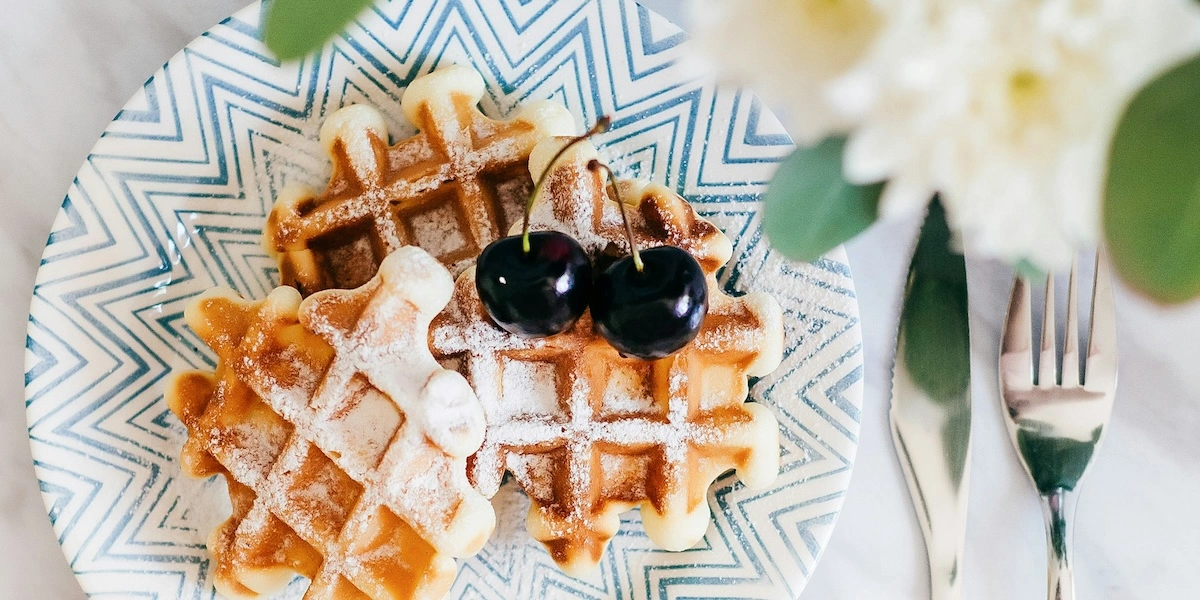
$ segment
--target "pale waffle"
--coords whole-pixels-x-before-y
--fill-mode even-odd
[[[200,478],[222,473],[227,481],[234,514],[212,534],[208,547],[214,558],[216,587],[225,596],[248,597],[276,592],[298,574],[311,579],[305,599],[380,599],[441,598],[457,575],[454,558],[472,555],[482,547],[496,523],[491,503],[472,488],[466,476],[466,460],[483,442],[484,412],[469,385],[458,373],[441,368],[426,347],[430,319],[449,301],[453,285],[451,276],[437,260],[420,249],[405,246],[384,260],[376,277],[354,291],[329,290],[303,300],[295,289],[281,286],[260,302],[246,302],[224,288],[203,294],[185,311],[188,324],[219,356],[216,373],[184,372],[167,387],[167,403],[190,431],[180,458],[186,473]]]
[[[765,375],[776,368],[782,357],[782,317],[779,305],[769,296],[754,293],[735,298],[720,291],[714,273],[730,259],[732,248],[727,238],[678,195],[659,185],[622,182],[622,198],[629,203],[634,236],[641,248],[671,244],[691,252],[708,275],[710,309],[698,337],[675,355],[651,362],[621,355],[596,332],[587,313],[571,330],[548,338],[524,339],[498,328],[486,314],[476,290],[473,268],[460,275],[449,307],[433,322],[430,340],[436,357],[467,375],[484,407],[489,423],[483,447],[471,459],[468,472],[476,488],[489,498],[497,492],[507,469],[532,500],[527,527],[565,571],[576,575],[594,570],[619,526],[619,514],[639,505],[648,536],[658,545],[675,551],[691,547],[703,537],[711,519],[706,492],[716,477],[733,468],[748,487],[767,486],[777,475],[779,462],[778,425],[770,410],[747,400],[749,376]],[[586,168],[596,150],[582,143],[564,155],[546,180],[544,193],[532,216],[533,229],[554,229],[573,236],[597,259],[627,250],[621,217],[599,174]],[[537,178],[563,140],[549,140],[534,149],[530,169]]]
[[[472,263],[486,245],[501,236],[523,216],[524,203],[533,187],[526,163],[533,145],[550,136],[573,134],[575,121],[563,106],[547,101],[528,103],[509,121],[492,120],[476,108],[486,90],[482,77],[470,67],[451,65],[415,79],[402,94],[401,111],[421,132],[390,147],[388,129],[378,110],[360,104],[341,108],[325,121],[320,138],[333,163],[332,177],[321,194],[305,186],[287,188],[279,195],[265,228],[265,248],[278,259],[282,284],[296,286],[304,296],[323,289],[357,287],[372,277],[382,259],[403,245],[415,245],[426,249],[456,274]]]

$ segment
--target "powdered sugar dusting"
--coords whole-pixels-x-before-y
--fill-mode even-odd
[[[483,446],[475,456],[471,479],[484,495],[496,495],[506,469],[535,502],[533,529],[568,544],[567,554],[587,552],[587,540],[603,516],[647,501],[673,514],[696,509],[688,504],[719,474],[760,454],[778,452],[770,436],[753,437],[757,417],[737,410],[748,394],[745,368],[779,332],[764,330],[764,321],[742,301],[723,295],[711,274],[724,262],[729,241],[674,194],[630,211],[642,247],[674,243],[707,259],[711,301],[709,317],[696,341],[675,356],[653,363],[620,357],[593,329],[588,314],[565,333],[533,341],[508,334],[491,323],[481,305],[470,269],[458,281],[450,305],[433,323],[430,339],[436,354],[461,360],[488,417],[489,427]],[[616,204],[605,197],[599,181],[579,164],[563,164],[547,180],[547,196],[540,199],[531,218],[534,228],[558,230],[574,236],[593,254],[623,245],[624,234]],[[670,539],[671,532],[650,532],[657,539]],[[541,388],[541,394],[527,391],[532,386]]]
[[[231,459],[245,469],[244,475],[249,479],[260,480],[266,477],[273,462],[283,449],[288,437],[289,432],[286,428],[252,423],[238,423],[221,431],[214,428],[212,435],[217,436],[210,444],[228,447]],[[223,440],[222,436],[229,436]]]
[[[433,148],[428,143],[424,143],[420,135],[393,146],[387,151],[388,165],[388,170],[394,173],[413,168],[417,165],[435,162],[436,156]]]
[[[532,111],[506,121],[492,120],[476,108],[484,89],[480,81],[463,88],[466,77],[447,77],[440,71],[415,79],[401,101],[405,111],[422,129],[418,134],[387,148],[387,130],[377,110],[360,104],[342,108],[330,116],[322,133],[338,143],[327,145],[335,166],[325,192],[309,199],[306,211],[293,202],[279,202],[268,221],[268,242],[280,255],[281,271],[295,279],[287,281],[308,293],[329,287],[354,287],[365,279],[344,284],[340,265],[367,263],[366,278],[386,255],[405,245],[417,245],[430,251],[456,273],[470,265],[487,244],[502,236],[513,222],[514,191],[528,184],[528,177],[521,175],[533,146],[552,133],[567,134],[560,110]],[[344,244],[332,249],[321,247],[319,240],[328,234],[366,223],[363,235],[381,246],[371,253],[359,243]],[[320,265],[310,260],[310,250],[322,255],[332,252]]]
[[[602,170],[592,171],[587,168],[587,161],[596,151],[584,142],[566,153],[575,160],[563,158],[555,169],[546,176],[545,191],[531,213],[531,226],[535,229],[562,231],[575,238],[589,253],[596,255],[612,247],[625,255],[629,249],[618,199],[625,203],[634,239],[642,250],[670,244],[684,249],[698,260],[707,274],[713,274],[730,259],[732,248],[730,241],[719,229],[698,215],[682,197],[665,187],[638,180],[618,181],[615,189],[611,187]],[[565,143],[561,138],[541,143],[534,153],[545,154]]]
[[[460,225],[456,205],[449,203],[435,206],[429,210],[413,214],[407,220],[415,243],[437,257],[448,257],[463,250],[468,244]]]
[[[559,404],[557,375],[555,364],[548,362],[523,360],[519,357],[505,357],[502,361],[502,389],[500,395],[499,410],[497,416],[502,419],[511,419],[529,415],[540,415],[553,416],[562,412]]]
[[[602,400],[602,409],[605,413],[618,414],[651,413],[657,408],[651,385],[649,364],[644,365],[621,365],[613,368],[606,383]]]
[[[524,210],[528,199],[533,192],[534,184],[531,178],[525,176],[501,178],[495,184],[495,194],[499,210],[503,216],[503,227],[499,230],[506,231],[523,222]]]
[[[207,450],[219,458],[235,480],[257,493],[253,510],[278,518],[324,557],[317,583],[348,575],[412,579],[431,574],[453,577],[452,555],[462,554],[485,538],[494,520],[490,505],[467,482],[465,459],[482,442],[483,414],[477,400],[461,376],[441,369],[425,345],[429,320],[444,305],[452,284],[449,273],[428,253],[406,247],[384,262],[374,282],[355,291],[334,291],[316,295],[296,306],[294,292],[278,291],[260,304],[229,299],[220,308],[247,326],[244,334],[207,338],[228,368],[217,391],[239,402],[248,395],[247,386],[262,398],[244,414],[223,416],[210,422]],[[378,531],[378,515],[385,508],[425,541],[394,548],[387,572],[362,569],[373,561],[361,556],[349,558],[365,539],[393,539],[392,533]]]
[[[341,409],[332,413],[329,420],[324,422],[317,434],[326,450],[337,458],[355,466],[356,470],[365,471],[378,465],[386,449],[402,422],[402,417],[394,402],[369,384],[364,378],[356,378],[355,383],[346,390],[347,397]]]

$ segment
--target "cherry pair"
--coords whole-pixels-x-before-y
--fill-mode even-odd
[[[530,338],[553,336],[572,327],[589,306],[596,331],[621,353],[647,360],[666,357],[694,340],[708,311],[706,276],[696,259],[680,248],[665,245],[640,252],[636,246],[622,200],[618,199],[632,253],[594,275],[590,257],[575,239],[558,231],[529,232],[529,211],[545,180],[543,173],[526,208],[524,233],[503,238],[488,245],[477,260],[476,285],[485,309],[498,326],[515,335]],[[603,119],[588,133],[573,139],[550,162],[551,168],[570,146],[607,129],[608,119]],[[588,169],[604,169],[617,190],[610,169],[594,160]]]

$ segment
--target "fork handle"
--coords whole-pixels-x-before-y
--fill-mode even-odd
[[[1048,540],[1048,600],[1074,600],[1075,595],[1071,556],[1071,548],[1076,501],[1076,495],[1068,490],[1058,488],[1043,496],[1043,510],[1046,520]]]

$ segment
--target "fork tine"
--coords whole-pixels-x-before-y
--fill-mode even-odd
[[[1007,389],[1029,389],[1033,384],[1031,290],[1027,278],[1019,276],[1014,279],[1012,291],[1001,340],[1000,377],[1002,386]]]
[[[1036,377],[1036,382],[1039,387],[1044,388],[1054,387],[1058,384],[1057,373],[1056,331],[1054,281],[1053,273],[1048,273],[1047,279],[1043,319],[1041,345],[1039,356],[1039,367]]]
[[[1106,253],[1102,250],[1097,252],[1088,353],[1084,376],[1086,388],[1112,391],[1116,386],[1117,363],[1116,354],[1117,350],[1115,312],[1111,275]]]
[[[1076,387],[1080,385],[1079,354],[1078,307],[1077,291],[1078,261],[1073,256],[1069,278],[1066,325],[1064,333],[1064,347],[1061,370],[1061,382],[1064,387]]]

